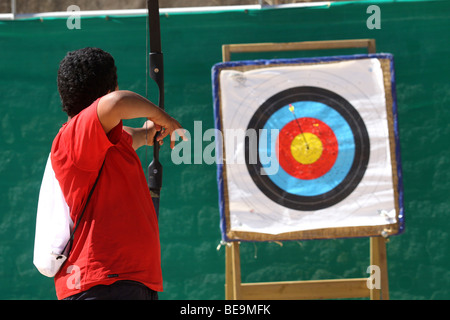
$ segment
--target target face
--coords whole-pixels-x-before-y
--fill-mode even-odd
[[[355,108],[342,97],[330,91],[315,87],[295,87],[276,94],[260,106],[251,119],[247,129],[254,129],[258,132],[280,128],[280,132],[276,140],[263,143],[258,140],[258,154],[277,153],[280,167],[276,173],[268,175],[259,174],[264,167],[259,156],[257,164],[249,164],[249,145],[246,144],[246,161],[248,170],[254,182],[267,197],[287,208],[309,211],[327,208],[345,199],[357,186],[364,175],[370,155],[370,143],[367,130],[361,117]],[[270,146],[270,150],[262,150],[261,145]]]
[[[395,100],[389,80],[393,72],[392,57],[388,55],[329,57],[310,60],[306,59],[247,61],[218,64],[213,69],[216,128],[223,134],[223,142],[217,144],[218,157],[224,161],[218,165],[218,179],[223,240],[251,240],[262,241],[345,237],[378,235],[388,229],[390,235],[401,231],[403,224],[402,192],[398,157]]]

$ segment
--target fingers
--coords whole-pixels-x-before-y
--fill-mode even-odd
[[[175,146],[176,140],[177,142],[176,134],[184,141],[188,141],[188,138],[186,134],[186,130],[182,128],[177,128],[171,135],[171,148],[172,150]]]
[[[169,133],[169,131],[165,129],[167,128],[162,127],[159,132],[157,137],[157,141],[162,141]]]
[[[171,140],[170,146],[172,150],[175,147],[176,137],[175,133],[182,138],[183,141],[188,141],[187,135],[185,134],[186,130],[182,128],[181,124],[173,118],[169,117],[169,119],[160,125],[154,124],[156,131],[159,131],[156,137],[156,141],[158,141],[162,146],[163,140],[163,139],[170,135],[171,139]]]
[[[176,133],[181,137],[183,141],[188,141],[188,138],[186,134],[186,129],[180,128],[177,129],[173,132],[171,137],[173,141],[174,139],[175,141],[175,133]]]
[[[149,130],[153,128],[157,131],[159,131],[163,128],[158,124],[157,124],[150,120],[148,120],[144,123],[143,127],[144,129]]]
[[[158,130],[160,130],[160,126],[155,124],[155,123],[150,120],[147,120],[144,124],[142,128],[144,129],[143,133],[145,136],[145,145],[149,146],[153,146],[154,144],[154,140]]]
[[[174,130],[173,130],[171,134],[170,135],[171,141],[170,146],[172,150],[175,146],[176,140],[177,142],[176,134],[178,134],[178,136],[182,138],[183,141],[188,141],[187,135],[186,134],[186,130],[182,128],[178,128]],[[157,139],[160,143],[164,141],[162,140],[169,135],[170,132],[171,131],[163,128],[163,130],[158,134]]]

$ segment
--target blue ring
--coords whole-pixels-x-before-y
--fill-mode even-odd
[[[308,196],[299,195],[286,191],[286,187],[293,190],[293,185],[300,184],[305,181],[295,178],[289,178],[288,187],[285,183],[281,188],[273,182],[269,175],[277,173],[276,169],[269,173],[267,169],[270,162],[264,161],[262,151],[255,160],[252,149],[251,138],[245,141],[245,158],[249,175],[258,188],[272,201],[284,207],[304,211],[313,211],[328,208],[342,201],[355,190],[365,174],[370,156],[370,139],[364,121],[355,108],[345,99],[339,95],[323,88],[306,86],[288,88],[272,96],[268,99],[257,109],[247,125],[247,130],[255,130],[258,135],[267,131],[263,129],[271,116],[279,110],[295,102],[319,102],[336,111],[345,121],[352,133],[353,143],[345,143],[345,136],[340,137],[340,144],[344,146],[342,151],[351,150],[351,153],[346,153],[349,161],[353,152],[353,162],[344,179],[339,182],[336,178],[337,185],[334,189],[318,195]],[[334,116],[328,120],[321,117],[324,122],[333,126],[333,122],[340,123]],[[279,120],[275,130],[283,127],[286,122],[282,116]],[[305,110],[299,107],[305,114],[299,115],[297,110],[297,116],[307,116],[312,109]],[[255,142],[267,142],[267,138],[259,139]],[[313,194],[318,193],[320,186],[317,186]],[[340,168],[335,166],[345,173],[345,165]],[[262,149],[256,148],[255,152],[264,150],[262,143]],[[271,147],[269,154],[273,154],[274,148]],[[322,184],[322,190],[327,190],[326,186]],[[274,157],[278,165],[278,158]],[[262,167],[264,162],[266,166]]]
[[[310,180],[305,180],[294,177],[289,174],[278,164],[278,169],[276,173],[267,175],[273,183],[282,189],[292,194],[300,196],[317,196],[323,194],[332,190],[342,182],[349,173],[355,157],[355,143],[352,131],[350,127],[343,117],[334,109],[322,103],[313,101],[301,101],[292,103],[295,108],[295,113],[297,117],[315,118],[323,122],[329,126],[336,136],[338,144],[338,156],[334,165],[326,174],[316,179]],[[264,126],[264,132],[269,133],[271,129],[278,129],[282,128],[288,123],[294,119],[293,115],[289,109],[289,104],[273,113]],[[272,159],[271,155],[275,153],[275,144],[277,139],[270,134],[261,134],[259,142],[259,155],[267,155],[267,159]],[[270,173],[270,168],[274,163],[261,164],[264,169]],[[270,145],[270,151],[267,150],[267,145]],[[267,139],[265,144],[263,139]]]

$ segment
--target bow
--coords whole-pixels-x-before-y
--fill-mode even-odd
[[[150,48],[149,61],[149,76],[157,83],[159,90],[159,108],[164,109],[164,84],[163,55],[161,51],[161,36],[159,10],[159,0],[148,0],[147,3],[148,11],[149,33]],[[148,186],[150,191],[157,216],[159,216],[159,211],[160,193],[162,185],[162,166],[159,160],[159,152],[160,146],[155,137],[153,155],[153,159],[148,168]]]

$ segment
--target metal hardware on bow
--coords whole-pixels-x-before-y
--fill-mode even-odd
[[[148,11],[149,33],[150,48],[149,61],[149,76],[157,83],[159,90],[159,108],[164,109],[164,79],[163,56],[161,48],[161,36],[159,10],[159,0],[148,0],[147,3]],[[159,160],[159,154],[160,146],[156,139],[157,135],[156,134],[153,149],[153,159],[148,168],[148,186],[150,191],[157,216],[159,216],[159,212],[160,194],[162,186],[162,172],[163,168]]]

